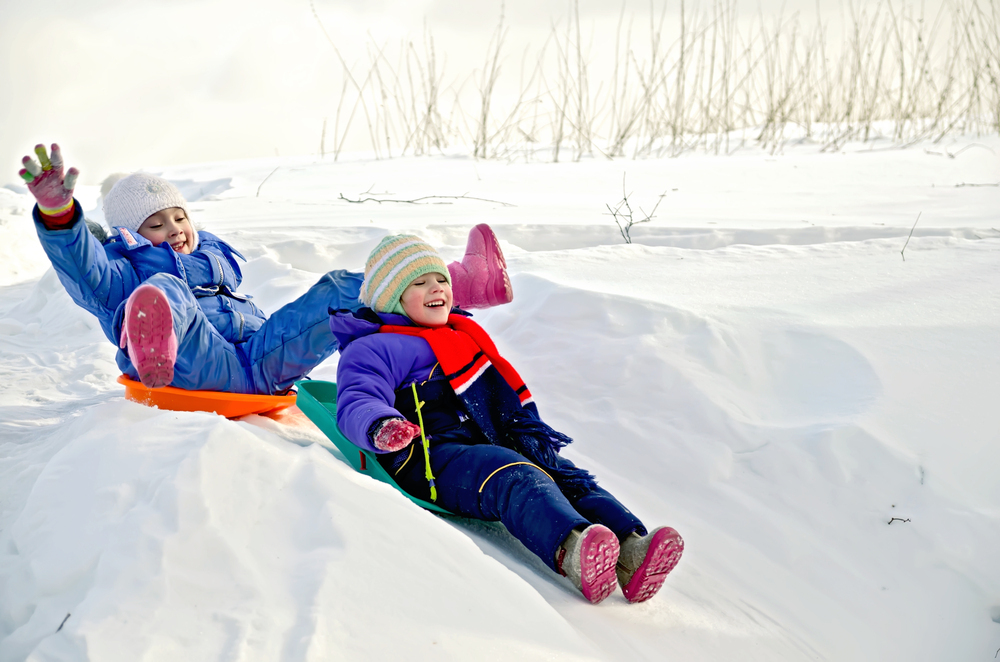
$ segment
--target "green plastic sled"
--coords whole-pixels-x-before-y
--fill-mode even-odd
[[[337,387],[336,383],[319,380],[302,380],[295,383],[297,394],[296,405],[336,446],[355,470],[370,476],[395,488],[416,504],[430,511],[451,515],[449,511],[431,502],[425,501],[406,493],[394,480],[377,461],[374,453],[359,448],[346,438],[340,431],[336,421],[337,407]]]

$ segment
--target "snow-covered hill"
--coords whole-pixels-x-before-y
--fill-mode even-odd
[[[229,240],[248,258],[243,289],[272,311],[332,268],[360,268],[369,250],[388,232],[416,232],[458,259],[469,226],[488,221],[504,243],[516,292],[513,304],[476,315],[528,381],[547,420],[577,439],[566,454],[589,468],[649,525],[669,524],[685,535],[686,556],[653,601],[629,606],[619,594],[592,607],[497,526],[430,515],[388,488],[352,471],[316,430],[255,417],[231,422],[212,415],[158,411],[122,400],[113,354],[94,319],[73,305],[44,259],[30,222],[31,199],[23,190],[0,189],[0,661],[437,659],[990,660],[1000,644],[1000,276],[1000,139],[975,139],[944,148],[876,149],[860,145],[832,155],[805,144],[774,156],[757,152],[667,160],[508,164],[451,156],[386,161],[283,159],[205,164],[159,171],[185,188],[197,223]],[[626,245],[605,208],[621,200],[623,174],[632,207],[649,210],[664,195],[653,222],[632,227],[633,244]],[[441,197],[421,204],[343,200],[352,199]],[[333,379],[336,358],[314,371],[313,378]],[[86,209],[97,207],[96,188],[79,192]]]

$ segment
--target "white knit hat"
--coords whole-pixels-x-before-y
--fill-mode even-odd
[[[118,180],[104,197],[103,208],[106,222],[110,228],[123,227],[135,232],[149,216],[165,209],[177,207],[183,209],[190,220],[187,202],[175,185],[160,177],[142,172],[129,175]],[[197,231],[192,227],[194,238],[194,246],[198,244]]]

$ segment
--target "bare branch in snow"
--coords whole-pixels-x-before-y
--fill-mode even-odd
[[[651,221],[659,205],[666,194],[666,192],[660,194],[654,207],[648,214],[640,207],[638,211],[644,215],[640,218],[636,219],[634,215],[625,185],[625,175],[623,172],[623,199],[617,203],[613,209],[611,205],[606,205],[627,244],[631,244],[630,230],[632,226],[641,223],[645,223]]]
[[[901,250],[901,255],[905,263],[905,256],[904,252],[907,245],[911,237],[922,212],[918,214],[917,219],[916,219],[907,239],[904,246]]]
[[[263,180],[258,187],[255,197],[259,197],[260,191],[263,185],[281,166],[276,166]]]
[[[356,199],[351,199],[339,193],[339,199],[352,203],[358,204],[367,202],[411,204],[452,204],[451,200],[471,200],[497,204],[507,207],[514,207],[513,203],[464,195],[433,195],[423,196],[412,199],[392,199],[375,197],[379,194],[374,194],[367,197],[361,197],[369,192],[365,192]]]

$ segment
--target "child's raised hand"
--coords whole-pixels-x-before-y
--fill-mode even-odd
[[[61,151],[57,144],[51,144],[51,157],[47,156],[45,146],[39,143],[35,148],[35,152],[38,157],[38,163],[26,155],[22,160],[23,167],[18,173],[27,183],[27,187],[38,202],[39,210],[47,216],[58,216],[70,210],[73,205],[73,190],[80,171],[71,167],[64,175]]]
[[[393,452],[403,449],[413,441],[420,433],[420,427],[404,419],[398,418],[389,418],[377,430],[373,443],[378,450]]]

